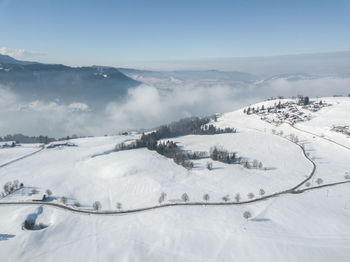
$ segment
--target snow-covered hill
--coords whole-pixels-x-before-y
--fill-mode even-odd
[[[220,146],[250,162],[255,159],[263,164],[262,168],[247,168],[237,164],[227,164],[205,158],[193,160],[194,166],[192,170],[188,170],[156,152],[143,148],[114,152],[115,145],[122,142],[127,143],[139,138],[141,134],[131,134],[124,136],[95,137],[71,140],[75,146],[64,145],[43,149],[37,145],[0,149],[0,185],[16,180],[25,185],[0,200],[0,254],[8,261],[275,261],[347,261],[350,254],[350,201],[350,183],[314,188],[323,185],[350,181],[350,136],[333,128],[350,126],[350,98],[321,98],[328,105],[315,112],[309,111],[310,118],[292,125],[282,122],[276,125],[266,122],[259,113],[245,114],[242,109],[221,115],[212,124],[219,128],[232,127],[237,129],[237,133],[209,135],[191,135],[172,138],[182,150],[207,152],[214,146]],[[172,205],[140,212],[126,213],[118,212],[159,206],[158,199],[163,191],[168,195],[162,205]],[[40,230],[28,230],[21,228],[27,217],[34,218],[36,224],[48,226]],[[249,107],[273,107],[279,103],[294,102],[287,99],[266,101]],[[108,215],[95,213],[92,206],[94,201],[100,201],[102,208],[100,212],[116,212]],[[41,199],[47,188],[54,193],[44,202],[27,202]],[[184,202],[181,197],[186,192],[189,198],[188,205],[175,205]],[[216,205],[205,205],[203,194],[208,194],[210,198],[208,202]],[[91,214],[75,213],[73,209],[91,211]],[[247,210],[253,216],[247,220],[242,216]],[[207,162],[213,162],[212,171],[206,168]],[[56,202],[59,206],[45,205]],[[117,209],[116,203],[121,203],[122,207]],[[237,205],[237,193],[241,197]],[[71,209],[60,208],[66,206]]]

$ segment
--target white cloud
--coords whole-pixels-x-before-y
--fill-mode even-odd
[[[122,125],[125,128],[147,128],[170,122],[177,119],[192,116],[201,116],[231,110],[238,108],[243,101],[236,101],[235,97],[240,96],[241,89],[227,86],[213,86],[209,87],[187,86],[180,86],[173,90],[161,90],[152,86],[142,85],[136,88],[129,89],[129,93],[123,102],[113,102],[107,105],[106,109],[107,117],[118,126]],[[251,101],[250,98],[246,98],[243,102]]]
[[[4,87],[0,86],[0,111],[3,110],[11,108],[16,101],[16,97],[9,89],[9,88]]]
[[[72,111],[76,111],[77,112],[82,111],[80,112],[85,112],[89,111],[89,106],[87,104],[76,102],[72,103],[67,107]]]
[[[20,59],[31,58],[41,57],[46,55],[46,53],[34,51],[31,51],[23,49],[17,49],[5,47],[0,47],[0,54],[9,56]]]

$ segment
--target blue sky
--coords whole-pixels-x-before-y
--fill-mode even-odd
[[[71,65],[86,65],[95,64],[119,66],[145,61],[226,57],[265,56],[350,50],[350,1],[325,0],[282,1],[218,0],[214,1],[200,0],[127,0],[123,1],[53,0],[0,0],[0,47],[3,53],[15,54],[19,58],[28,58],[45,62],[60,63]]]

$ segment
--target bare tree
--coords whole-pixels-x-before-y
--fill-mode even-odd
[[[259,160],[254,159],[252,164],[254,168],[256,168],[257,169],[259,164],[258,161]]]
[[[212,170],[213,166],[213,163],[212,162],[208,162],[206,163],[206,167],[208,170]]]
[[[349,176],[348,174],[343,177],[348,180],[350,179],[350,174]]]
[[[119,210],[123,209],[122,208],[122,203],[118,202],[116,204],[116,208]]]
[[[248,219],[252,217],[252,215],[249,211],[245,211],[243,214],[243,217],[248,220]]]
[[[158,201],[160,205],[162,203],[162,201],[163,203],[166,198],[167,194],[163,192],[162,192],[160,196]]]
[[[230,199],[229,195],[225,195],[222,199],[223,200],[226,202],[228,202]]]
[[[204,194],[203,197],[203,201],[204,199],[207,203],[208,202],[210,198],[209,194]]]
[[[248,169],[252,168],[251,167],[250,163],[248,161],[244,161],[243,163],[243,167],[247,168]]]
[[[317,184],[320,185],[324,182],[323,181],[321,178],[318,178],[316,181]]]
[[[93,208],[97,211],[101,209],[102,207],[101,203],[99,201],[95,201],[93,204]]]
[[[19,181],[18,180],[14,180],[13,183],[13,185],[14,189],[18,189],[19,187]]]
[[[52,191],[49,189],[47,189],[46,192],[47,196],[51,196],[52,195]]]
[[[67,204],[67,198],[63,196],[62,198],[61,196],[61,201],[63,204]]]
[[[253,199],[254,198],[254,194],[252,193],[250,193],[247,195],[249,199]]]
[[[240,200],[241,198],[239,193],[238,192],[235,196],[235,198],[236,202],[240,202]]]
[[[311,185],[310,182],[308,182],[304,185],[307,187],[309,187]]]
[[[258,168],[261,169],[263,168],[263,166],[262,162],[259,162]]]
[[[74,204],[75,207],[80,207],[81,205],[79,201],[75,201]]]
[[[184,192],[184,195],[183,193],[181,197],[184,202],[188,202],[189,201],[189,197],[186,192],[185,194]]]
[[[5,194],[9,194],[12,190],[12,182],[8,182],[6,183],[5,183],[3,187]]]
[[[260,189],[259,192],[259,193],[261,196],[265,195],[265,190],[264,189]]]

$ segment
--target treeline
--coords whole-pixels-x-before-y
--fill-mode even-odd
[[[218,128],[211,124],[209,126],[208,124],[212,118],[210,117],[206,117],[204,118],[195,118],[185,119],[166,125],[162,126],[155,131],[147,134],[143,134],[140,139],[136,143],[136,147],[146,147],[151,150],[155,150],[157,146],[157,141],[162,139],[188,135],[208,135],[226,133],[236,133],[236,129],[232,128],[228,128],[222,129]]]
[[[7,135],[2,138],[3,137],[0,137],[0,141],[14,141],[18,143],[42,143],[46,144],[57,140],[55,138],[51,138],[47,136],[26,136],[22,134],[15,134],[13,135]]]
[[[14,141],[17,143],[40,143],[47,144],[56,141],[60,141],[64,140],[75,139],[79,137],[76,135],[75,135],[64,137],[57,139],[46,136],[41,135],[39,136],[28,136],[18,133],[20,134],[7,135],[3,137],[0,137],[0,142],[5,141]]]

